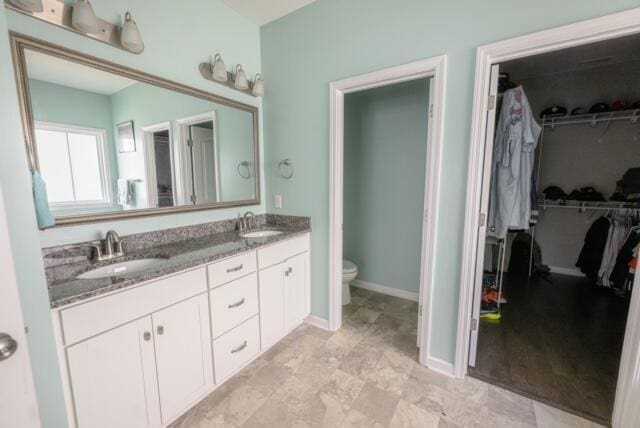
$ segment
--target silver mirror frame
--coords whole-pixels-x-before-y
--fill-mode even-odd
[[[248,200],[159,208],[149,208],[118,212],[96,213],[79,215],[56,217],[56,226],[76,225],[106,221],[112,221],[206,210],[254,205],[260,205],[260,196],[259,121],[258,108],[256,107],[139,71],[111,62],[14,32],[10,32],[11,45],[21,114],[29,165],[32,171],[39,169],[37,151],[35,141],[34,122],[31,104],[25,53],[26,49],[54,56],[125,77],[224,105],[251,113],[253,118],[255,180],[255,198]]]

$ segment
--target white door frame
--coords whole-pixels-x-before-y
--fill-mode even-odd
[[[422,247],[420,313],[421,324],[418,330],[422,332],[420,354],[420,362],[426,366],[429,353],[431,298],[434,269],[434,259],[438,216],[437,205],[439,198],[442,144],[444,117],[444,100],[447,57],[443,55],[330,83],[330,197],[329,276],[330,280],[329,295],[329,329],[334,331],[340,328],[342,320],[342,301],[343,189],[344,106],[344,95],[350,93],[422,78],[433,78],[433,105],[427,118],[429,122],[429,139],[427,143],[427,161],[424,203],[425,217],[422,239]]]
[[[459,306],[455,364],[455,375],[462,378],[467,372],[469,354],[472,307],[478,240],[477,231],[480,226],[480,200],[482,188],[483,157],[485,146],[486,120],[489,102],[488,97],[491,65],[498,63],[533,55],[615,38],[640,32],[640,8],[630,10],[482,46],[477,49],[475,81],[467,190]],[[637,291],[640,286],[640,275],[636,275],[634,287],[636,291],[632,298],[620,368],[620,373],[613,416],[613,427],[632,426],[634,421],[640,420],[640,376],[640,295]]]
[[[175,158],[175,150],[173,140],[173,132],[171,122],[169,121],[147,126],[142,128],[144,140],[145,169],[146,175],[148,202],[150,208],[158,207],[157,184],[155,156],[155,148],[153,134],[156,132],[167,130],[169,135],[170,156],[174,204],[176,206],[176,176],[179,169],[176,165]]]
[[[218,127],[216,110],[178,119],[176,121],[179,127],[178,136],[178,142],[176,149],[178,160],[175,165],[179,165],[180,172],[176,172],[180,181],[179,185],[181,197],[180,205],[192,203],[188,199],[191,191],[190,186],[192,185],[190,171],[191,166],[189,163],[189,151],[186,143],[189,138],[189,126],[210,120],[213,122],[214,155],[216,164],[215,166],[216,188],[216,198],[219,198],[220,192],[220,183],[218,159],[219,150],[218,145]]]
[[[0,388],[0,411],[3,426],[34,428],[41,426],[37,400],[33,380],[28,346],[14,265],[14,261],[10,243],[9,232],[5,213],[4,200],[0,189],[0,272],[2,272],[2,283],[0,287],[0,332],[8,334],[17,342],[18,346],[14,354],[8,358],[0,362],[0,379],[2,379],[2,388]]]

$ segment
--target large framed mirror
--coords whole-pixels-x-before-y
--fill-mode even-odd
[[[39,171],[47,186],[49,205],[58,225],[65,225],[198,210],[260,204],[259,134],[258,108],[157,77],[13,32],[11,38],[30,167]]]

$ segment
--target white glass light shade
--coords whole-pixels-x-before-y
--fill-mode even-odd
[[[132,18],[130,12],[126,12],[125,16],[125,20],[121,32],[121,45],[128,50],[135,53],[141,53],[144,49],[144,43],[140,32],[138,27],[136,23]]]
[[[236,89],[242,90],[246,90],[249,87],[245,72],[240,64],[236,66],[235,80],[234,85]]]
[[[43,5],[42,0],[9,0],[9,3],[19,8],[28,12],[43,12]]]
[[[84,33],[94,33],[98,32],[98,20],[92,7],[88,0],[78,0],[73,4],[72,17],[72,26],[77,30]]]
[[[226,68],[225,64],[220,54],[219,53],[214,56],[212,71],[213,79],[220,82],[226,82],[228,79]]]
[[[260,74],[256,74],[255,79],[255,81],[253,85],[252,94],[255,96],[260,97],[264,95],[264,81],[261,76]]]

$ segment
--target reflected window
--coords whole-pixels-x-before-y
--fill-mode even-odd
[[[111,191],[109,186],[107,157],[104,146],[106,131],[98,129],[88,129],[64,125],[36,122],[35,127],[36,141],[40,172],[47,186],[48,197],[51,209],[88,208],[112,205]]]

